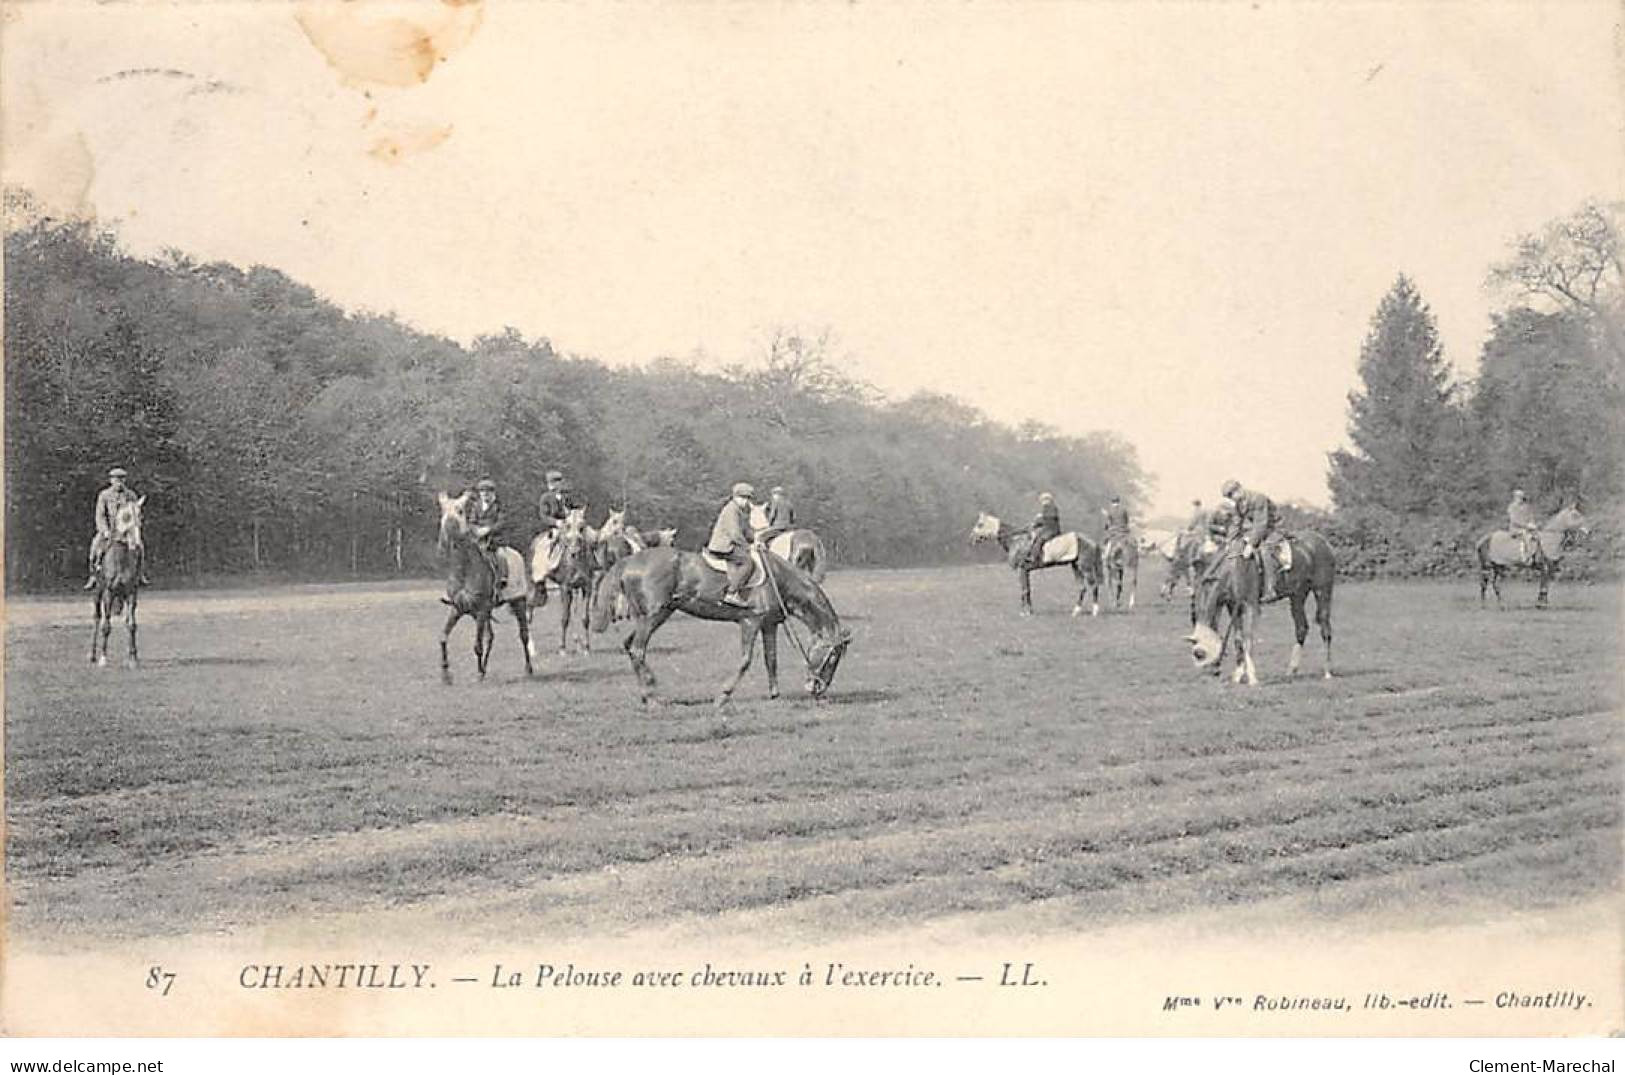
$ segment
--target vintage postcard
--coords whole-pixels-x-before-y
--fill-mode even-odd
[[[5,929],[0,1021],[10,1036],[1603,1036],[1621,1032],[1621,573],[1625,511],[1625,150],[1617,4],[600,4],[478,0],[336,3],[3,3],[0,149],[5,190]]]

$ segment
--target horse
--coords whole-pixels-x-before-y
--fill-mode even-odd
[[[763,551],[759,556],[763,576],[760,584],[747,591],[743,605],[723,601],[726,574],[710,566],[701,554],[667,547],[653,547],[619,561],[605,577],[593,602],[593,631],[603,632],[613,617],[618,598],[634,622],[621,644],[639,681],[642,705],[649,707],[656,682],[646,660],[650,638],[677,610],[705,620],[738,622],[740,626],[740,659],[736,670],[714,701],[720,711],[732,696],[753,661],[756,636],[761,634],[769,698],[777,698],[777,629],[782,623],[801,647],[786,617],[800,619],[812,632],[811,647],[802,651],[807,664],[806,692],[817,699],[826,693],[852,636],[841,624],[829,599],[811,577],[772,552]]]
[[[1168,572],[1158,592],[1164,601],[1171,600],[1176,586],[1183,581],[1190,597],[1189,615],[1191,626],[1196,626],[1198,610],[1198,585],[1210,557],[1219,550],[1210,537],[1195,531],[1180,531],[1175,535],[1171,552],[1168,556]]]
[[[139,667],[136,613],[140,583],[141,516],[145,495],[132,501],[127,500],[117,509],[113,532],[101,560],[94,597],[94,621],[90,659],[94,665],[105,667],[113,617],[123,613],[127,632],[127,665],[132,668]]]
[[[1102,567],[1099,547],[1090,539],[1078,532],[1068,532],[1046,544],[1046,555],[1055,542],[1061,542],[1060,551],[1054,558],[1044,560],[1035,569],[1042,569],[1066,564],[1070,565],[1080,588],[1072,613],[1075,618],[1083,612],[1084,591],[1090,592],[1090,615],[1099,616],[1099,589],[1102,576]],[[1032,539],[1030,532],[1016,530],[1001,522],[998,517],[981,511],[970,537],[972,546],[984,541],[995,541],[1005,552],[1009,565],[1019,576],[1021,616],[1032,616],[1030,573],[1028,555]]]
[[[559,587],[560,594],[560,655],[567,653],[571,617],[577,595],[581,600],[582,650],[590,651],[589,621],[591,602],[599,572],[599,535],[584,523],[585,510],[580,508],[570,511],[552,539],[551,559],[544,555],[543,545],[548,536],[539,534],[532,543],[532,583],[541,591],[550,580]]]
[[[641,530],[625,524],[625,508],[610,512],[605,522],[597,531],[595,559],[600,573],[606,571],[621,559],[646,548],[660,546],[671,546],[675,545],[676,527],[653,530]]]
[[[1311,594],[1315,600],[1315,618],[1324,644],[1323,678],[1332,679],[1332,599],[1336,573],[1336,559],[1330,545],[1319,532],[1304,530],[1286,536],[1293,550],[1293,566],[1278,571],[1276,599],[1287,599],[1293,620],[1295,639],[1289,664],[1289,675],[1296,677],[1308,631],[1307,602]],[[1245,604],[1250,587],[1257,588],[1250,620],[1245,614],[1241,619],[1243,654],[1249,684],[1257,682],[1250,652],[1262,588],[1262,566],[1256,556],[1275,554],[1261,551],[1251,559],[1241,558],[1236,542],[1221,553],[1215,567],[1204,574],[1199,583],[1204,613],[1186,640],[1193,643],[1193,657],[1199,667],[1216,667],[1222,659],[1226,641],[1217,634],[1218,611],[1229,602],[1234,627],[1237,608]],[[1250,581],[1238,577],[1242,571],[1257,577]],[[1239,662],[1236,677],[1242,675]]]
[[[530,608],[534,593],[520,556],[512,550],[498,550],[508,565],[509,583],[499,591],[496,578],[465,516],[469,493],[453,498],[442,492],[437,495],[441,513],[438,550],[447,563],[446,595],[441,601],[452,609],[440,635],[441,679],[447,686],[452,683],[447,647],[452,630],[464,615],[475,619],[474,650],[479,677],[484,680],[494,639],[493,612],[505,604],[514,615],[525,659],[526,677],[534,675],[533,660],[534,649],[529,630]]]
[[[1540,582],[1535,606],[1542,609],[1547,606],[1550,581],[1556,573],[1565,552],[1576,543],[1575,534],[1589,536],[1588,522],[1576,503],[1571,503],[1551,516],[1539,529],[1533,549],[1526,551],[1519,538],[1504,530],[1493,531],[1483,536],[1474,547],[1479,566],[1481,607],[1485,605],[1486,589],[1493,588],[1499,609],[1504,609],[1500,581],[1513,567],[1528,567],[1536,573]]]
[[[1139,557],[1140,553],[1138,545],[1134,538],[1121,539],[1109,537],[1102,543],[1101,556],[1106,586],[1113,595],[1114,608],[1122,609],[1122,592],[1125,576],[1129,581],[1130,591],[1127,609],[1132,610],[1136,601]]]
[[[806,528],[792,528],[774,536],[769,545],[770,550],[788,561],[794,566],[810,575],[815,583],[821,584],[827,575],[828,561],[822,541],[813,530]],[[751,503],[751,523],[753,531],[759,533],[768,527],[768,515],[765,505]]]

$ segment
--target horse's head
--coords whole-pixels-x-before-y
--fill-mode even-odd
[[[438,547],[441,554],[445,554],[461,539],[468,533],[468,525],[466,519],[466,510],[470,495],[467,491],[459,497],[453,498],[442,492],[438,492],[437,498],[441,513],[439,529]]]
[[[1589,536],[1588,521],[1577,504],[1572,503],[1555,513],[1546,523],[1542,529],[1562,532],[1565,537],[1577,533],[1583,536]]]
[[[662,546],[674,546],[677,527],[661,528],[656,533],[656,539],[650,543]]]
[[[607,518],[598,531],[598,540],[602,543],[608,543],[621,536],[626,532],[625,523],[625,509],[610,511]]]
[[[114,521],[114,540],[133,548],[142,546],[141,526],[142,522],[142,508],[146,499],[144,495],[134,500],[126,500],[117,510]]]
[[[842,627],[825,637],[815,638],[807,654],[808,666],[808,677],[805,683],[805,689],[814,698],[822,697],[832,683],[841,660],[852,639],[851,631]]]
[[[1191,634],[1185,636],[1185,640],[1191,643],[1193,660],[1197,668],[1209,668],[1219,659],[1222,647],[1222,640],[1216,630],[1204,623],[1198,623]]]
[[[970,541],[972,545],[985,541],[996,540],[1001,526],[1000,520],[994,515],[984,512],[979,512],[977,520],[970,532]]]

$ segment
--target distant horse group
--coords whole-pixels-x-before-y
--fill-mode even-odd
[[[790,618],[800,619],[812,629],[811,647],[803,650],[808,664],[807,691],[818,698],[827,690],[851,638],[818,585],[829,565],[822,543],[813,531],[801,528],[776,536],[770,549],[758,553],[761,577],[742,604],[723,600],[726,574],[708,565],[702,556],[673,548],[675,529],[640,531],[626,525],[624,511],[611,512],[602,528],[588,527],[583,509],[572,510],[555,530],[535,537],[527,563],[513,550],[497,547],[493,556],[502,567],[497,572],[466,519],[468,494],[454,498],[442,493],[439,550],[448,568],[445,603],[452,608],[440,640],[442,680],[451,684],[447,639],[462,616],[475,618],[475,659],[480,678],[486,675],[494,633],[492,616],[501,606],[512,610],[525,654],[526,676],[534,674],[530,621],[536,608],[544,606],[551,586],[560,597],[560,654],[567,653],[575,603],[580,602],[583,652],[590,649],[590,633],[604,631],[614,619],[631,618],[632,626],[623,642],[647,705],[656,682],[646,663],[648,639],[674,611],[741,624],[742,655],[738,671],[716,700],[719,706],[727,703],[751,663],[756,636],[761,635],[771,697],[777,697],[777,630]]]

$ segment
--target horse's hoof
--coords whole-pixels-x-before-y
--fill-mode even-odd
[[[1091,616],[1096,617],[1100,614],[1100,607],[1097,603],[1091,607]]]
[[[780,697],[780,693],[776,688],[769,691],[767,697],[771,700],[775,700]]]
[[[98,667],[106,667],[108,663],[107,659],[104,655],[96,659],[96,663]]]
[[[1071,616],[1075,618],[1081,615],[1083,611],[1082,605],[1075,605],[1071,612]]]
[[[1033,614],[1031,610],[1027,609],[1023,609],[1019,611],[1019,615],[1023,618],[1031,617]]]

